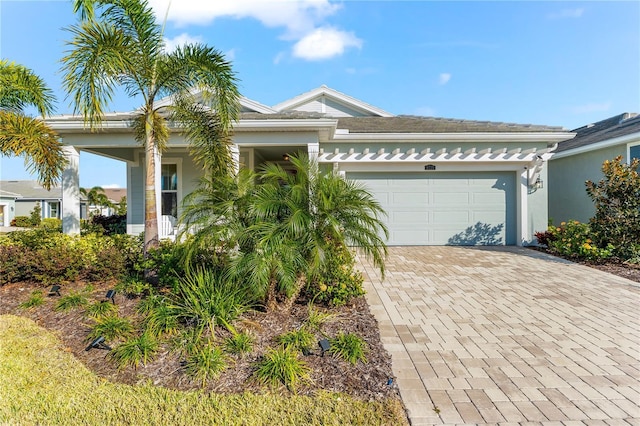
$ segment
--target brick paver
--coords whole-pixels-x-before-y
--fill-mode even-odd
[[[391,247],[384,281],[370,263],[361,260],[369,304],[380,325],[381,338],[392,357],[397,384],[413,425],[448,424],[615,424],[640,425],[640,287],[634,282],[525,248],[512,247],[480,248],[446,247]]]

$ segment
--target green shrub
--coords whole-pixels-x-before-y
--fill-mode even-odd
[[[594,217],[590,221],[594,241],[601,247],[607,247],[611,245],[613,254],[623,260],[629,259],[640,255],[640,172],[640,159],[634,159],[629,165],[623,162],[622,156],[618,156],[612,161],[604,161],[602,168],[604,178],[597,183],[586,181],[586,191],[595,204],[596,212]]]
[[[20,308],[27,309],[40,306],[45,303],[45,299],[41,290],[33,291],[29,299],[22,303],[18,305]]]
[[[149,283],[141,279],[129,276],[128,276],[116,284],[115,289],[116,291],[125,295],[126,297],[131,298],[140,297],[149,294],[152,288]]]
[[[243,354],[248,353],[252,351],[255,339],[252,335],[247,332],[242,332],[233,335],[225,340],[225,347],[228,352],[235,354]]]
[[[227,366],[228,358],[221,349],[208,341],[206,344],[196,349],[188,356],[184,367],[187,374],[197,380],[201,380],[203,387],[208,380],[218,377]]]
[[[175,334],[178,330],[180,326],[179,320],[176,309],[163,297],[151,296],[146,299],[152,299],[154,302],[148,302],[139,306],[140,311],[145,310],[147,311],[143,324],[146,332],[157,337],[163,334]]]
[[[359,361],[365,362],[367,361],[366,356],[367,347],[366,343],[363,339],[352,333],[339,333],[336,337],[330,340],[330,347],[329,352],[335,356],[339,357],[349,362],[354,365]]]
[[[70,292],[70,293],[61,297],[58,301],[55,307],[55,311],[66,311],[77,308],[86,306],[88,304],[88,300],[85,294],[76,292]]]
[[[93,318],[97,318],[105,316],[109,316],[117,313],[118,310],[117,306],[109,301],[96,301],[87,307],[85,314],[88,317]]]
[[[109,357],[115,361],[119,368],[125,368],[129,366],[136,368],[141,364],[146,364],[152,360],[156,354],[159,346],[155,337],[147,333],[143,333],[139,336],[130,338],[110,351]]]
[[[40,204],[36,204],[33,209],[30,213],[30,218],[31,226],[39,226],[41,222],[42,218],[42,213]]]
[[[215,325],[222,325],[230,331],[236,333],[231,323],[251,307],[245,290],[231,281],[227,280],[220,271],[199,268],[194,272],[189,272],[180,281],[174,296],[174,305],[176,309],[176,315],[184,321],[191,323],[200,331],[208,327],[212,333]]]
[[[350,302],[352,298],[364,295],[363,284],[364,280],[361,273],[355,269],[355,259],[349,248],[340,243],[336,243],[331,247],[333,248],[326,253],[325,266],[317,276],[312,278],[310,289],[315,301],[327,303],[334,306],[341,306]]]
[[[269,348],[261,361],[258,362],[254,376],[260,383],[269,385],[273,387],[284,385],[291,391],[295,392],[297,385],[310,382],[310,370],[304,361],[299,359],[299,353],[296,349],[286,346],[282,346],[275,349]]]
[[[35,256],[30,248],[12,242],[6,238],[2,238],[4,244],[0,244],[0,274],[0,285],[14,282],[25,281],[29,281],[33,280],[34,267],[35,263]]]
[[[130,320],[116,315],[111,315],[97,318],[89,334],[88,339],[94,339],[102,335],[107,340],[113,340],[130,337],[134,330],[134,328]]]
[[[549,234],[548,245],[550,251],[569,258],[576,258],[594,261],[602,260],[611,257],[613,250],[613,246],[609,245],[604,248],[597,247],[593,240],[593,235],[588,224],[578,222],[578,221],[561,222],[560,227],[549,227],[547,233]]]
[[[304,328],[299,328],[301,329],[291,331],[281,335],[276,338],[277,342],[282,345],[301,351],[304,353],[308,352],[312,347],[315,341],[315,336]]]
[[[16,216],[10,221],[10,226],[15,227],[33,227],[30,217],[26,216]]]
[[[51,230],[57,232],[62,232],[62,220],[57,218],[46,218],[41,220],[40,226],[49,230]]]
[[[332,319],[335,318],[335,314],[327,312],[323,312],[315,307],[310,303],[308,306],[308,317],[305,324],[309,329],[314,330],[320,332],[323,325]]]

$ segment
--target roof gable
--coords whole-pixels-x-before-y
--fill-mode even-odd
[[[323,114],[333,117],[361,117],[365,116],[382,117],[392,117],[392,114],[324,85],[273,106],[273,109],[279,112],[295,111],[304,112],[314,112]]]

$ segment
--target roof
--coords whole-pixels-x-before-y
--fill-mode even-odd
[[[559,143],[556,153],[566,151],[583,147],[604,141],[636,133],[640,133],[640,115],[637,113],[632,113],[626,112],[600,121],[583,126],[573,130],[576,134],[576,138]]]
[[[428,117],[402,115],[393,117],[351,117],[338,119],[338,129],[348,129],[350,133],[458,133],[473,132],[477,133],[542,132],[551,132],[566,131],[562,127],[526,124],[519,124],[498,122]]]
[[[108,199],[112,201],[117,203],[120,202],[123,197],[126,197],[127,193],[127,189],[125,188],[104,188],[104,192]]]
[[[60,199],[62,196],[62,189],[59,187],[52,187],[51,190],[47,190],[40,186],[36,180],[4,180],[0,182],[0,189],[4,192],[10,192],[14,194],[19,198],[26,199]]]

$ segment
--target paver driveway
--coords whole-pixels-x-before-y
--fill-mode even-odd
[[[385,279],[367,262],[362,262],[368,299],[373,313],[379,321],[383,343],[392,356],[394,374],[413,425],[440,424],[640,424],[640,288],[631,281],[524,248],[391,247]]]

